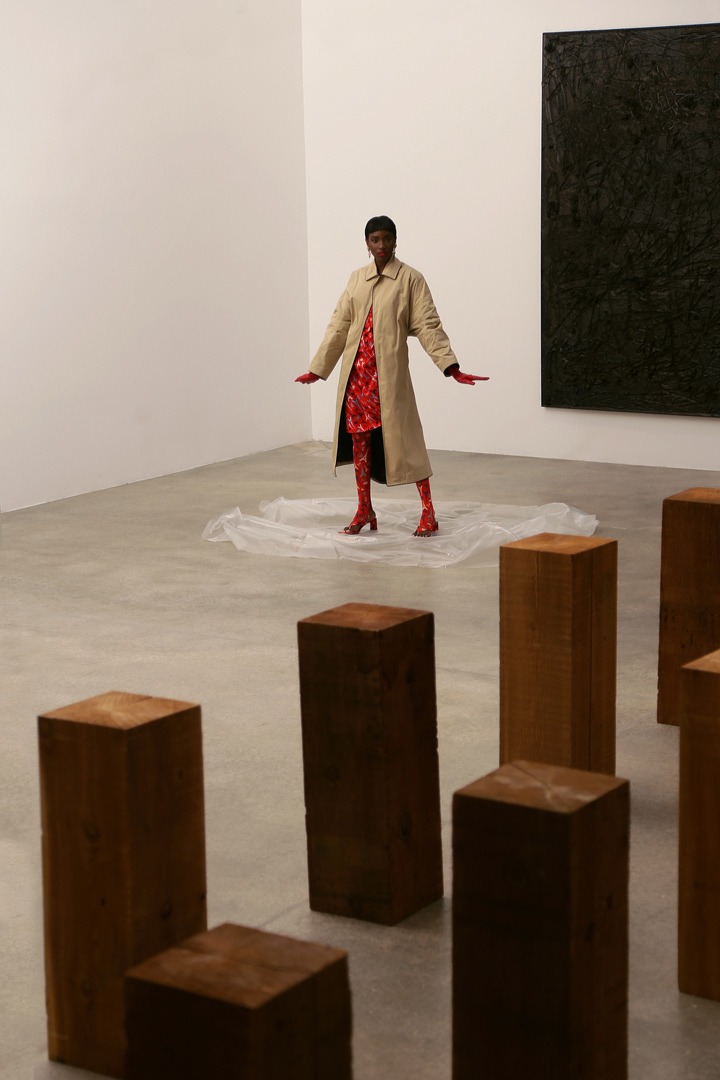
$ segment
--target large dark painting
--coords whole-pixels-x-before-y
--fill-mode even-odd
[[[720,25],[709,25],[544,34],[542,198],[542,404],[549,407],[720,416]]]

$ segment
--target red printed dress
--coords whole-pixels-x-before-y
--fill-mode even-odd
[[[348,379],[345,400],[346,429],[349,433],[364,432],[379,428],[382,424],[378,386],[378,379],[373,334],[373,314],[371,306],[367,317],[351,372]]]

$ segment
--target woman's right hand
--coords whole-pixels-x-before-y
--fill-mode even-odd
[[[320,377],[316,374],[312,372],[306,372],[295,379],[294,381],[299,383],[306,384],[310,384],[318,381]]]

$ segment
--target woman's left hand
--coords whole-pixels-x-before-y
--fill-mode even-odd
[[[458,367],[458,370],[452,371],[451,374],[456,382],[467,385],[474,385],[475,382],[480,381],[486,381],[490,378],[486,376],[478,376],[462,372]]]

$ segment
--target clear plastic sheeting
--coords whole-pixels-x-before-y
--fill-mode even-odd
[[[418,499],[377,499],[372,502],[378,518],[378,530],[371,533],[368,526],[358,535],[347,535],[340,531],[353,517],[356,507],[353,499],[288,500],[281,497],[259,505],[260,516],[250,516],[235,508],[210,521],[203,532],[203,539],[211,541],[231,541],[238,550],[263,555],[379,562],[397,566],[447,567],[462,562],[480,566],[498,565],[500,545],[546,532],[591,536],[599,523],[596,517],[562,503],[551,503],[538,506],[520,506],[449,502],[435,504],[440,530],[426,539],[413,536],[419,518],[420,504]]]

